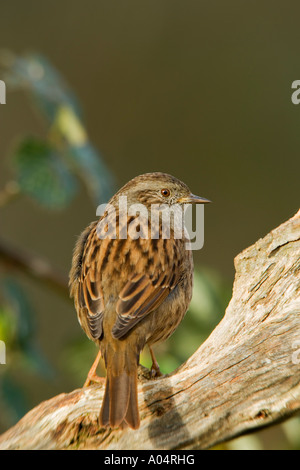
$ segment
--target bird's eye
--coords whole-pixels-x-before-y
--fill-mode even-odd
[[[163,189],[162,188],[161,193],[164,197],[166,197],[170,196],[170,190],[168,189]]]

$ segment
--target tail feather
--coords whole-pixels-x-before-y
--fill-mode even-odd
[[[101,408],[100,415],[100,425],[104,427],[109,427],[110,423],[109,414],[109,405],[110,401],[109,396],[109,377],[106,378],[105,391]]]
[[[127,408],[128,410],[129,394],[129,375],[124,371],[122,374],[116,377],[110,377],[109,388],[110,403],[109,404],[109,413],[110,425],[112,428],[120,426],[124,419]]]
[[[107,374],[105,392],[100,413],[100,423],[102,426],[114,428],[119,426],[124,427],[127,423],[132,429],[137,429],[140,425],[137,398],[137,361],[128,359],[126,354],[119,352],[115,352],[107,356],[108,360],[107,367]]]
[[[138,405],[137,398],[137,376],[136,374],[130,378],[130,382],[129,387],[130,385],[129,394],[129,401],[125,418],[126,423],[132,428],[135,429],[139,428],[140,424]]]

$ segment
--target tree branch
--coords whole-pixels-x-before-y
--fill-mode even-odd
[[[135,431],[128,429],[114,431],[99,428],[97,421],[104,387],[95,385],[66,394],[62,394],[42,403],[32,410],[13,427],[0,437],[0,449],[142,449],[205,449],[239,435],[286,419],[300,410],[300,330],[299,325],[300,303],[300,210],[295,216],[236,257],[235,262],[236,274],[233,289],[233,295],[223,319],[205,342],[188,361],[170,375],[152,380],[141,379],[139,386],[139,404],[141,419],[141,427]]]
[[[42,282],[50,288],[63,295],[64,297],[69,298],[68,285],[68,279],[64,274],[51,266],[49,262],[39,257],[35,254],[30,253],[11,246],[7,242],[0,238],[0,263],[10,270],[17,270],[25,273],[36,280]]]
[[[21,193],[20,188],[17,182],[12,180],[7,182],[3,189],[0,190],[0,208],[4,207],[5,206],[10,202],[21,196],[20,195]]]

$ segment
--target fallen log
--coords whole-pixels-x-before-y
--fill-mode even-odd
[[[172,374],[151,380],[141,369],[139,388],[140,429],[134,431],[130,429],[114,430],[99,428],[98,418],[104,387],[100,385],[93,385],[67,394],[63,393],[42,403],[26,414],[19,422],[0,437],[0,449],[205,449],[242,434],[285,420],[300,410],[300,210],[295,216],[269,233],[235,258],[236,272],[232,298],[222,320],[209,337],[189,359]]]

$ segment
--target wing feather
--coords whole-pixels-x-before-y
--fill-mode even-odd
[[[119,299],[117,303],[116,310],[118,315],[117,320],[111,332],[115,338],[121,338],[152,311],[161,305],[178,283],[179,279],[176,273],[174,258],[168,255],[169,266],[165,266],[160,275],[155,277],[147,274],[134,275],[125,285],[119,295]],[[154,272],[157,271],[154,266]]]
[[[103,334],[103,317],[105,309],[103,290],[103,283],[112,282],[115,275],[121,287],[116,299],[116,320],[112,329],[112,333],[115,338],[121,338],[152,311],[159,307],[179,283],[179,256],[177,240],[172,239],[166,240],[161,238],[157,239],[120,240],[109,238],[100,239],[97,230],[97,223],[90,226],[90,232],[83,235],[77,251],[77,263],[73,272],[72,282],[77,285],[77,297],[80,311],[79,316],[80,322],[86,325],[85,329],[92,339],[100,339]]]

